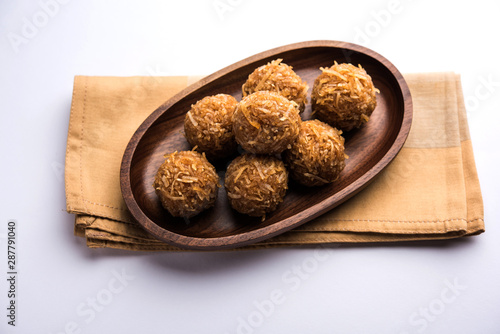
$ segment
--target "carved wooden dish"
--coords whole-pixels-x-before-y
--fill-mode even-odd
[[[137,130],[131,139],[124,154],[121,167],[121,187],[124,200],[134,219],[155,237],[169,244],[188,249],[211,250],[232,248],[252,244],[280,234],[305,223],[337,206],[357,193],[391,162],[401,149],[408,135],[412,119],[412,102],[409,89],[400,72],[384,57],[364,47],[348,43],[333,41],[310,41],[277,48],[260,53],[229,66],[195,83],[168,100],[150,115]],[[179,150],[190,150],[189,146],[183,135],[183,119],[191,105],[206,96],[221,93],[231,94],[239,101],[242,95],[241,88],[250,73],[257,67],[277,58],[282,58],[284,63],[293,66],[294,71],[312,87],[314,80],[320,73],[319,68],[331,66],[334,61],[361,64],[372,78],[375,85],[381,92],[377,96],[377,106],[369,122],[363,127],[345,134],[346,141],[345,146],[349,158],[339,180],[332,184],[320,187],[308,188],[291,182],[283,203],[263,221],[259,218],[239,214],[230,207],[223,186],[219,190],[219,197],[214,207],[187,221],[180,218],[175,218],[162,208],[152,186],[153,180],[158,168],[164,160],[164,154]],[[223,175],[229,160],[216,164],[219,175]],[[310,100],[302,116],[303,120],[311,118]]]

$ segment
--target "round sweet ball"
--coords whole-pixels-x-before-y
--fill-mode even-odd
[[[283,200],[288,186],[288,172],[283,162],[279,159],[275,157],[266,155],[257,155],[246,153],[234,159],[228,166],[225,177],[225,186],[230,205],[238,212],[252,216],[261,217],[265,218],[266,213],[273,212]]]
[[[291,178],[306,186],[318,186],[330,183],[336,181],[345,166],[345,160],[347,157],[344,152],[344,139],[341,135],[342,132],[319,120],[311,120],[302,122],[299,135],[297,139],[292,145],[291,149],[284,151],[283,158],[289,169]]]
[[[220,94],[212,96],[207,96],[195,103],[186,114],[184,121],[184,126],[185,136],[190,145],[197,148],[198,151],[205,152],[208,158],[213,159],[221,158],[229,155],[235,152],[237,146],[232,129],[232,117],[238,102],[233,96],[225,94]]]
[[[308,85],[293,71],[292,67],[282,62],[282,59],[276,59],[263,66],[259,67],[252,72],[242,87],[243,97],[251,94],[257,91],[271,91],[276,92],[290,100],[297,103],[301,112],[303,111],[307,102],[307,97]]]
[[[376,95],[379,91],[375,88],[371,78],[364,69],[360,65],[357,67],[347,63],[337,64],[336,61],[334,65],[328,68],[320,68],[322,72],[316,79],[313,86],[311,97],[313,115],[317,118],[335,127],[344,131],[349,131],[355,128],[359,128],[368,121],[376,106]]]
[[[265,91],[260,91],[247,96],[241,100],[237,107],[233,116],[233,131],[237,142],[242,148],[248,152],[258,154],[276,154],[280,153],[284,150],[294,141],[298,134],[301,121],[297,104],[276,93]]]
[[[171,216],[190,218],[213,206],[217,198],[219,183],[219,178],[214,167],[206,158],[203,154],[193,151],[182,151],[180,152],[175,152],[165,155],[165,160],[159,168],[155,177],[153,185],[156,193],[160,200],[163,207],[170,212]]]

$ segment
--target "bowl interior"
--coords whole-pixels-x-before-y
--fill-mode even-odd
[[[354,194],[367,183],[368,179],[360,184],[359,180],[368,174],[379,171],[378,165],[392,148],[400,133],[405,115],[405,94],[392,70],[372,55],[342,47],[320,46],[311,46],[277,52],[264,55],[258,59],[222,70],[222,75],[217,73],[207,78],[207,82],[194,89],[175,97],[155,112],[156,117],[137,141],[129,166],[129,181],[133,199],[140,211],[131,210],[134,216],[140,223],[148,220],[155,225],[154,231],[160,239],[167,240],[172,233],[181,236],[200,238],[216,238],[239,235],[264,229],[280,222],[287,221],[289,225],[273,228],[273,234],[277,234],[317,216],[333,206],[339,204]],[[368,123],[361,128],[344,133],[346,152],[349,158],[339,180],[332,184],[320,187],[308,188],[291,181],[283,203],[263,221],[259,218],[246,216],[231,209],[227,200],[224,187],[219,188],[219,196],[215,206],[188,221],[181,218],[175,218],[162,208],[152,186],[155,175],[166,153],[191,149],[184,137],[183,130],[184,117],[191,105],[206,96],[221,93],[229,94],[240,100],[242,96],[241,87],[251,72],[257,67],[277,58],[282,58],[284,63],[291,65],[296,72],[309,86],[309,97],[314,80],[321,72],[319,68],[332,66],[333,61],[360,64],[372,78],[375,85],[381,92],[377,96],[377,106]],[[233,157],[214,163],[223,183],[225,168]],[[303,120],[311,119],[311,106],[309,102],[302,116]],[[336,198],[342,193],[343,198]]]

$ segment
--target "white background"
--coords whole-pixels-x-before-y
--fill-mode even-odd
[[[497,1],[318,1],[210,0],[188,1],[84,1],[0,1],[0,264],[0,333],[16,333],[280,333],[500,333],[500,288],[499,159],[500,51],[498,38],[500,5]],[[205,75],[263,50],[295,42],[320,39],[343,40],[367,46],[388,58],[402,73],[441,71],[461,73],[475,155],[485,206],[486,234],[455,241],[402,243],[393,245],[345,246],[330,249],[285,249],[216,253],[138,253],[108,249],[89,250],[82,239],[73,236],[74,216],[65,212],[64,161],[73,79],[74,75]],[[8,219],[17,219],[18,251],[17,319],[15,328],[7,325],[6,237]]]

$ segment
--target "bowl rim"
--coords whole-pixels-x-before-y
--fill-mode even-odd
[[[413,115],[413,105],[410,90],[404,78],[397,68],[386,58],[374,51],[361,45],[345,42],[329,40],[313,40],[285,45],[267,50],[248,57],[219,70],[197,81],[176,94],[161,105],[149,115],[137,129],[129,140],[122,158],[120,170],[120,182],[121,192],[126,205],[133,219],[154,237],[171,245],[185,249],[200,250],[213,250],[234,248],[251,244],[273,237],[303,224],[330,210],[353,196],[370,183],[371,179],[389,164],[399,152],[405,143],[411,126]],[[206,85],[245,65],[282,53],[304,48],[320,48],[322,47],[343,49],[353,53],[361,53],[372,58],[386,68],[393,75],[399,86],[402,95],[404,108],[401,126],[393,144],[380,160],[366,173],[334,195],[327,198],[323,201],[312,205],[299,213],[273,224],[238,234],[216,237],[205,238],[183,235],[170,231],[159,226],[146,215],[135,200],[131,184],[130,173],[133,158],[138,144],[151,125],[169,108],[186,96]],[[370,180],[366,180],[367,174],[371,175]],[[285,224],[286,228],[276,226]],[[293,218],[296,223],[288,222]],[[320,204],[323,209],[317,209]]]

